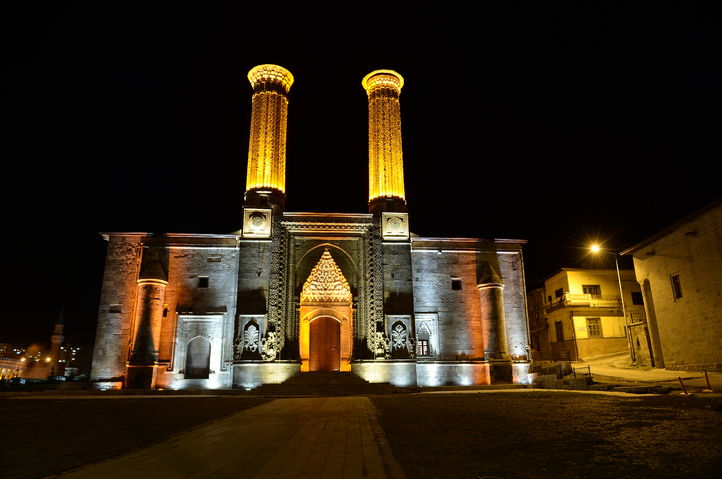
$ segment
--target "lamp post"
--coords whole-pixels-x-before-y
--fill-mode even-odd
[[[620,271],[616,252],[603,250],[599,245],[595,244],[590,246],[590,250],[593,254],[597,254],[601,252],[609,253],[613,255],[615,261],[615,265],[618,281],[618,288],[619,286],[621,305],[625,323],[625,335],[628,340],[628,346],[630,355],[630,359],[634,362],[635,358],[629,327],[629,322],[627,317]]]

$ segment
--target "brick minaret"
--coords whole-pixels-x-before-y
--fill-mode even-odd
[[[282,211],[285,204],[286,129],[287,125],[288,99],[287,95],[294,80],[293,75],[286,69],[277,65],[266,64],[257,66],[249,71],[248,78],[253,88],[252,109],[245,200],[244,207],[271,207],[277,212]]]
[[[400,111],[399,96],[405,81],[401,75],[391,70],[376,70],[365,76],[362,83],[368,95],[369,127],[369,211],[373,213],[384,211],[406,212],[406,206],[404,186]]]

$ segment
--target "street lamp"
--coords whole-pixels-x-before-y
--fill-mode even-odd
[[[593,244],[590,246],[590,250],[594,255],[603,252],[608,253],[613,255],[615,262],[615,266],[618,280],[618,284],[622,309],[625,322],[625,334],[628,340],[628,345],[630,352],[630,359],[634,361],[633,347],[631,341],[631,337],[629,329],[629,322],[627,317],[623,291],[620,272],[617,255],[617,253],[613,251],[604,250],[597,244]]]

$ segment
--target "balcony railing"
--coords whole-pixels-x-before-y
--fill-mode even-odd
[[[547,305],[546,310],[548,312],[564,307],[584,306],[589,307],[612,308],[621,307],[621,301],[619,296],[600,296],[589,294],[583,294],[565,293],[564,295],[553,302]]]
[[[644,310],[635,310],[637,311],[632,311],[628,312],[631,324],[635,324],[644,323],[646,319],[646,314]]]

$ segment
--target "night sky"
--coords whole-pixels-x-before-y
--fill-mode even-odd
[[[401,103],[406,192],[412,232],[424,236],[528,239],[524,250],[528,287],[559,268],[585,265],[584,246],[596,238],[618,252],[721,196],[720,177],[711,170],[721,159],[722,67],[720,17],[686,2],[684,7],[601,6],[611,2],[549,6],[503,2],[505,6],[475,14],[460,9],[396,11],[378,4],[354,4],[351,11],[311,11],[288,11],[270,4],[263,9],[211,7],[199,2],[191,9],[168,3],[166,8],[82,5],[6,10],[2,13],[2,92],[4,189],[4,295],[0,342],[48,342],[54,320],[64,306],[66,342],[92,347],[105,251],[100,231],[134,231],[228,233],[240,227],[251,109],[251,88],[245,74],[258,63],[276,63],[289,69],[296,78],[290,92],[287,153],[287,211],[367,212],[367,98],[360,82],[373,69],[394,69],[405,77]]]

